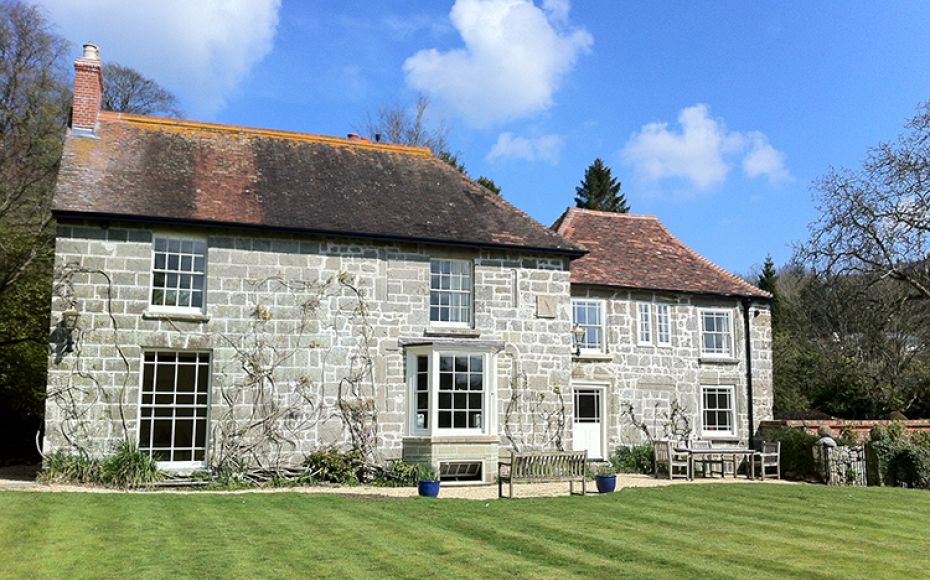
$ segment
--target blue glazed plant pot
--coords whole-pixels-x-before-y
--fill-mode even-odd
[[[438,497],[440,489],[440,481],[420,480],[418,484],[418,495],[422,497]]]
[[[596,476],[596,485],[599,493],[611,493],[615,491],[616,485],[616,475],[606,476],[602,476],[598,475],[600,476]]]

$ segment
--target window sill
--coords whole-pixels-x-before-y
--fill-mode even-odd
[[[740,438],[736,435],[724,434],[706,433],[702,433],[701,440],[709,441],[714,442],[739,442]]]
[[[167,320],[179,322],[205,323],[210,321],[210,316],[202,313],[192,313],[166,312],[146,310],[142,314],[142,318],[146,320]]]
[[[572,359],[575,361],[586,362],[584,361],[601,362],[607,362],[613,360],[613,355],[606,353],[586,353],[582,352],[581,354],[573,354]]]
[[[699,359],[699,363],[704,364],[712,364],[731,365],[735,365],[740,363],[739,359],[728,357],[716,357],[701,356]]]
[[[423,335],[426,337],[457,337],[478,338],[481,334],[478,329],[470,328],[444,327],[430,327],[425,329]]]
[[[477,444],[500,444],[500,437],[496,435],[413,435],[402,438],[405,441],[438,444],[472,443]]]

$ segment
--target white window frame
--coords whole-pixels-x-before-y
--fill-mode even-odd
[[[142,452],[152,455],[150,448],[154,424],[155,408],[168,408],[172,410],[172,451],[174,447],[174,425],[177,420],[176,409],[181,408],[194,409],[194,428],[192,438],[196,444],[197,423],[196,409],[206,409],[203,419],[204,429],[203,460],[193,460],[193,452],[197,449],[196,445],[191,447],[192,457],[190,461],[156,461],[159,467],[169,470],[197,469],[208,465],[210,454],[211,407],[212,403],[213,353],[209,351],[197,350],[147,349],[141,353],[140,360],[138,411],[138,424],[135,437],[137,446]],[[207,356],[207,364],[195,363],[195,382],[199,376],[200,366],[205,366],[207,374],[205,404],[197,403],[198,390],[195,383],[194,394],[194,404],[177,404],[177,374],[175,374],[174,384],[175,402],[168,404],[156,403],[154,385],[152,391],[145,391],[145,368],[148,363],[145,355],[156,354],[156,374],[159,365],[158,355],[163,353],[177,355],[190,354]],[[142,441],[142,424],[147,421],[151,424],[149,445]],[[152,408],[152,418],[143,418],[142,408]],[[149,393],[153,394],[151,402],[146,402],[145,395]],[[178,362],[172,365],[177,368]]]
[[[664,303],[657,303],[655,306],[655,320],[656,330],[655,334],[656,340],[656,345],[662,347],[668,347],[672,346],[672,334],[671,311],[671,305]],[[664,327],[665,338],[663,341],[663,325]]]
[[[733,439],[738,437],[736,392],[735,385],[706,385],[701,385],[700,398],[700,416],[702,437],[709,439]],[[727,431],[717,429],[707,430],[707,423],[705,413],[708,411],[728,411],[730,416],[730,423],[731,429]],[[717,407],[713,409],[707,409],[705,406],[705,392],[710,389],[720,391],[724,391],[728,393],[730,402],[730,408],[728,409]]]
[[[475,307],[475,265],[473,260],[455,258],[438,257],[430,259],[429,265],[429,269],[430,290],[429,294],[428,313],[429,322],[431,327],[450,328],[473,328]],[[466,312],[468,317],[468,321],[449,321],[433,320],[432,315],[433,304],[431,299],[435,291],[439,296],[443,293],[463,295],[467,295],[469,299],[469,304]],[[432,273],[433,264],[437,262],[443,262],[458,263],[467,265],[469,276],[469,288],[465,290],[460,289],[456,290],[448,289],[434,288],[432,283],[434,274]]]
[[[588,324],[582,325],[585,327],[598,327],[600,338],[597,348],[593,348],[586,346],[575,346],[581,354],[603,354],[607,352],[606,320],[606,300],[599,298],[571,297],[572,317],[572,328],[579,324],[576,319],[575,312],[576,305],[594,306],[598,309],[599,324],[595,325]],[[584,338],[587,343],[587,331]]]
[[[637,344],[641,346],[648,346],[652,345],[653,341],[652,314],[652,304],[648,302],[636,302],[637,313],[636,318],[636,326]]]
[[[734,318],[732,309],[720,308],[703,308],[699,310],[699,340],[701,356],[707,358],[711,358],[730,359],[734,358],[734,333],[733,322]],[[726,315],[727,327],[725,333],[725,352],[715,352],[706,350],[705,335],[707,331],[704,324],[705,320],[705,315],[711,315],[715,316]]]
[[[408,433],[412,436],[472,436],[493,435],[497,433],[497,417],[498,413],[496,356],[493,350],[484,348],[449,346],[436,344],[422,347],[411,347],[407,349],[408,419]],[[482,424],[480,428],[443,428],[439,427],[439,411],[440,359],[444,356],[482,356],[483,379]],[[426,428],[419,427],[417,419],[417,359],[420,355],[429,357],[428,381],[429,415]]]
[[[153,232],[151,246],[151,264],[149,272],[150,276],[147,303],[147,310],[152,312],[182,314],[202,314],[206,312],[208,292],[209,245],[205,236],[191,235],[185,235],[173,233]],[[158,238],[170,240],[192,241],[203,242],[204,246],[204,252],[203,284],[201,306],[191,306],[159,305],[153,304],[153,295],[155,290],[156,254],[155,245]]]

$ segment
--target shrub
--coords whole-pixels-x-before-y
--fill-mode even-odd
[[[809,433],[804,429],[786,426],[779,428],[766,438],[771,441],[777,441],[781,443],[780,456],[781,469],[783,477],[791,479],[806,479],[817,476],[817,470],[813,456],[812,449],[819,437]]]
[[[435,475],[430,467],[425,465],[407,463],[401,460],[397,460],[388,463],[378,475],[373,479],[371,483],[376,486],[385,487],[415,487],[420,480],[432,479]]]
[[[85,454],[70,454],[63,451],[57,451],[47,455],[43,459],[43,467],[37,477],[37,481],[44,483],[63,483],[82,484],[97,483],[102,480],[102,465],[100,461]]]
[[[123,442],[117,448],[115,453],[102,459],[89,457],[86,453],[72,454],[62,451],[58,451],[45,456],[42,470],[37,478],[39,482],[48,483],[95,484],[120,488],[143,487],[161,480],[162,476],[154,459],[138,450],[134,444]]]
[[[654,470],[654,448],[652,442],[648,442],[642,446],[624,447],[619,447],[611,459],[611,463],[616,472],[623,473],[631,473],[652,474]]]
[[[896,422],[887,427],[879,425],[872,429],[869,447],[869,476],[873,481],[877,480],[883,485],[901,486],[930,489],[930,435],[923,433],[914,434],[909,438],[905,437],[904,425]]]
[[[117,448],[115,453],[104,459],[102,467],[101,482],[111,487],[124,488],[145,487],[161,480],[163,477],[157,466],[157,462],[149,455],[140,451],[135,444],[128,442],[123,442]]]
[[[328,448],[315,451],[306,456],[303,465],[307,469],[306,478],[310,481],[354,485],[369,479],[367,472],[367,464],[363,454],[356,450],[343,451],[336,448]]]

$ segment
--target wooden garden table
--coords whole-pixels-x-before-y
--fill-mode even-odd
[[[676,451],[688,454],[689,458],[691,478],[693,479],[695,458],[699,458],[702,456],[714,456],[718,455],[724,458],[729,457],[733,463],[734,467],[734,478],[736,477],[738,465],[737,458],[748,458],[749,462],[749,472],[747,477],[754,480],[754,467],[756,451],[748,448],[732,447],[720,447],[705,449],[704,448],[696,449],[681,447],[676,447]],[[722,475],[725,477],[725,470]]]

